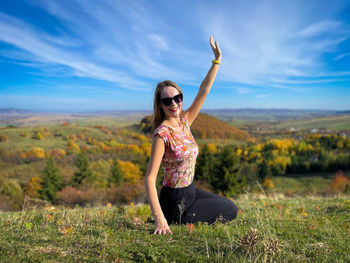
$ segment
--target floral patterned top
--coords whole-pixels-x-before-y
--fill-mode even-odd
[[[180,118],[180,121],[184,124],[182,132],[165,125],[161,125],[154,131],[153,136],[159,134],[165,144],[165,153],[162,160],[162,163],[164,171],[164,178],[162,184],[167,187],[174,188],[179,188],[189,186],[193,181],[195,170],[195,164],[198,153],[198,146],[192,134],[188,125],[188,121],[184,118]]]

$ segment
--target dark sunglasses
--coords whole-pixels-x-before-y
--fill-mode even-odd
[[[165,106],[170,106],[172,104],[172,100],[174,100],[175,104],[176,102],[177,104],[182,102],[183,100],[183,94],[181,93],[171,98],[170,97],[168,98],[162,98],[160,99],[161,103]]]

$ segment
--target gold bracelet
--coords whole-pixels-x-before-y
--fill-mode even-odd
[[[218,60],[214,60],[216,59],[212,60],[213,65],[214,64],[216,64],[220,65],[220,61]]]

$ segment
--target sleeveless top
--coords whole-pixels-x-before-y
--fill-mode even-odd
[[[184,118],[180,118],[180,121],[184,124],[182,132],[165,125],[161,125],[154,131],[153,136],[159,134],[165,144],[165,152],[162,160],[162,164],[164,172],[164,177],[162,185],[171,188],[182,188],[190,185],[193,181],[195,170],[195,164],[198,153],[198,146],[192,134],[188,125],[188,121]]]

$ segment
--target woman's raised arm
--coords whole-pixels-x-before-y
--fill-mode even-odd
[[[204,103],[205,99],[209,92],[215,79],[219,65],[219,64],[213,62],[209,71],[204,79],[201,84],[197,95],[194,101],[187,111],[186,109],[182,116],[188,120],[189,127],[191,125],[197,116],[200,111],[201,108]],[[216,60],[220,63],[220,62],[222,55],[217,41],[215,41],[215,46],[212,36],[210,36],[210,44],[214,54],[215,60]]]

